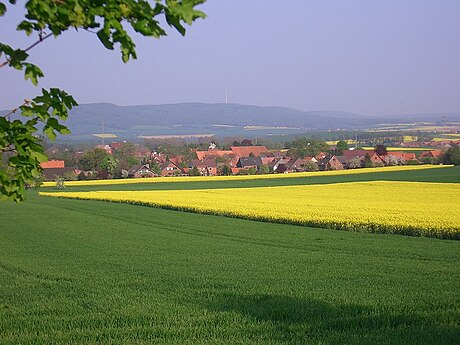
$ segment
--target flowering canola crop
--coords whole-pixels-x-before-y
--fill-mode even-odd
[[[373,181],[375,182],[361,182],[313,185],[245,188],[151,191],[108,191],[39,193],[42,195],[69,198],[102,200],[145,205],[164,208],[274,222],[286,223],[336,229],[385,233],[394,233],[456,239],[460,239],[460,184],[415,182]]]
[[[418,165],[416,166],[395,166],[375,168],[367,168],[348,170],[322,171],[318,172],[304,172],[285,174],[246,175],[220,176],[202,176],[192,177],[188,176],[174,177],[133,178],[123,179],[92,180],[72,181],[66,181],[65,186],[80,186],[103,185],[128,184],[143,183],[185,182],[214,181],[256,180],[254,179],[277,179],[322,176],[349,175],[371,173],[405,171],[410,171],[430,169],[439,169],[452,168],[452,165]],[[48,187],[52,187],[56,186],[56,182],[44,182],[41,186]]]

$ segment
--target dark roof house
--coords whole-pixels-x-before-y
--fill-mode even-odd
[[[151,170],[149,166],[149,164],[142,164],[140,165],[136,165],[132,167],[131,168],[128,172],[128,177],[131,178],[150,177],[159,176]]]
[[[258,168],[263,165],[262,159],[259,157],[241,157],[238,162],[237,165],[238,168],[249,168],[253,167]]]

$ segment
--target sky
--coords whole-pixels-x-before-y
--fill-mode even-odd
[[[30,61],[41,67],[45,74],[38,87],[59,87],[72,94],[79,103],[109,102],[121,105],[158,104],[191,102],[224,103],[226,92],[230,103],[284,106],[306,111],[317,110],[337,110],[369,115],[460,112],[460,0],[283,0],[209,0],[199,7],[209,17],[194,23],[184,38],[172,29],[168,30],[169,35],[160,40],[134,35],[139,59],[123,64],[119,50],[111,51],[104,48],[95,34],[71,30],[56,38],[51,38],[30,50]],[[0,71],[0,109],[9,109],[21,104],[24,98],[32,98],[41,91],[24,80],[23,73],[3,67]],[[14,30],[24,13],[19,0],[0,20],[0,41],[16,47],[25,48],[37,39]]]

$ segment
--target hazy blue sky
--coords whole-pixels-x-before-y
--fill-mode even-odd
[[[32,50],[30,61],[41,66],[46,75],[38,86],[62,88],[73,94],[79,103],[110,102],[122,105],[188,102],[224,102],[226,89],[231,103],[287,106],[305,110],[340,110],[368,114],[391,114],[425,112],[460,112],[460,0],[283,0],[209,0],[200,8],[209,15],[207,19],[195,23],[184,38],[171,30],[169,36],[161,40],[136,36],[138,60],[123,64],[119,52],[106,50],[93,33],[69,31],[56,39],[52,38]],[[21,73],[3,67],[0,71],[0,109],[10,108],[20,103],[23,98],[31,98],[39,92],[24,81]],[[0,21],[0,41],[24,48],[33,40],[13,30],[21,15],[20,5],[15,5]]]

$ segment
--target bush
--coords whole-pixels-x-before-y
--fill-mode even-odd
[[[406,163],[406,165],[418,165],[421,163],[417,160],[407,160]]]
[[[65,173],[64,174],[63,176],[64,180],[69,181],[73,181],[78,180],[78,176],[74,171],[70,171]]]
[[[191,176],[200,176],[201,174],[199,170],[195,165],[193,168],[189,170],[188,175]]]

